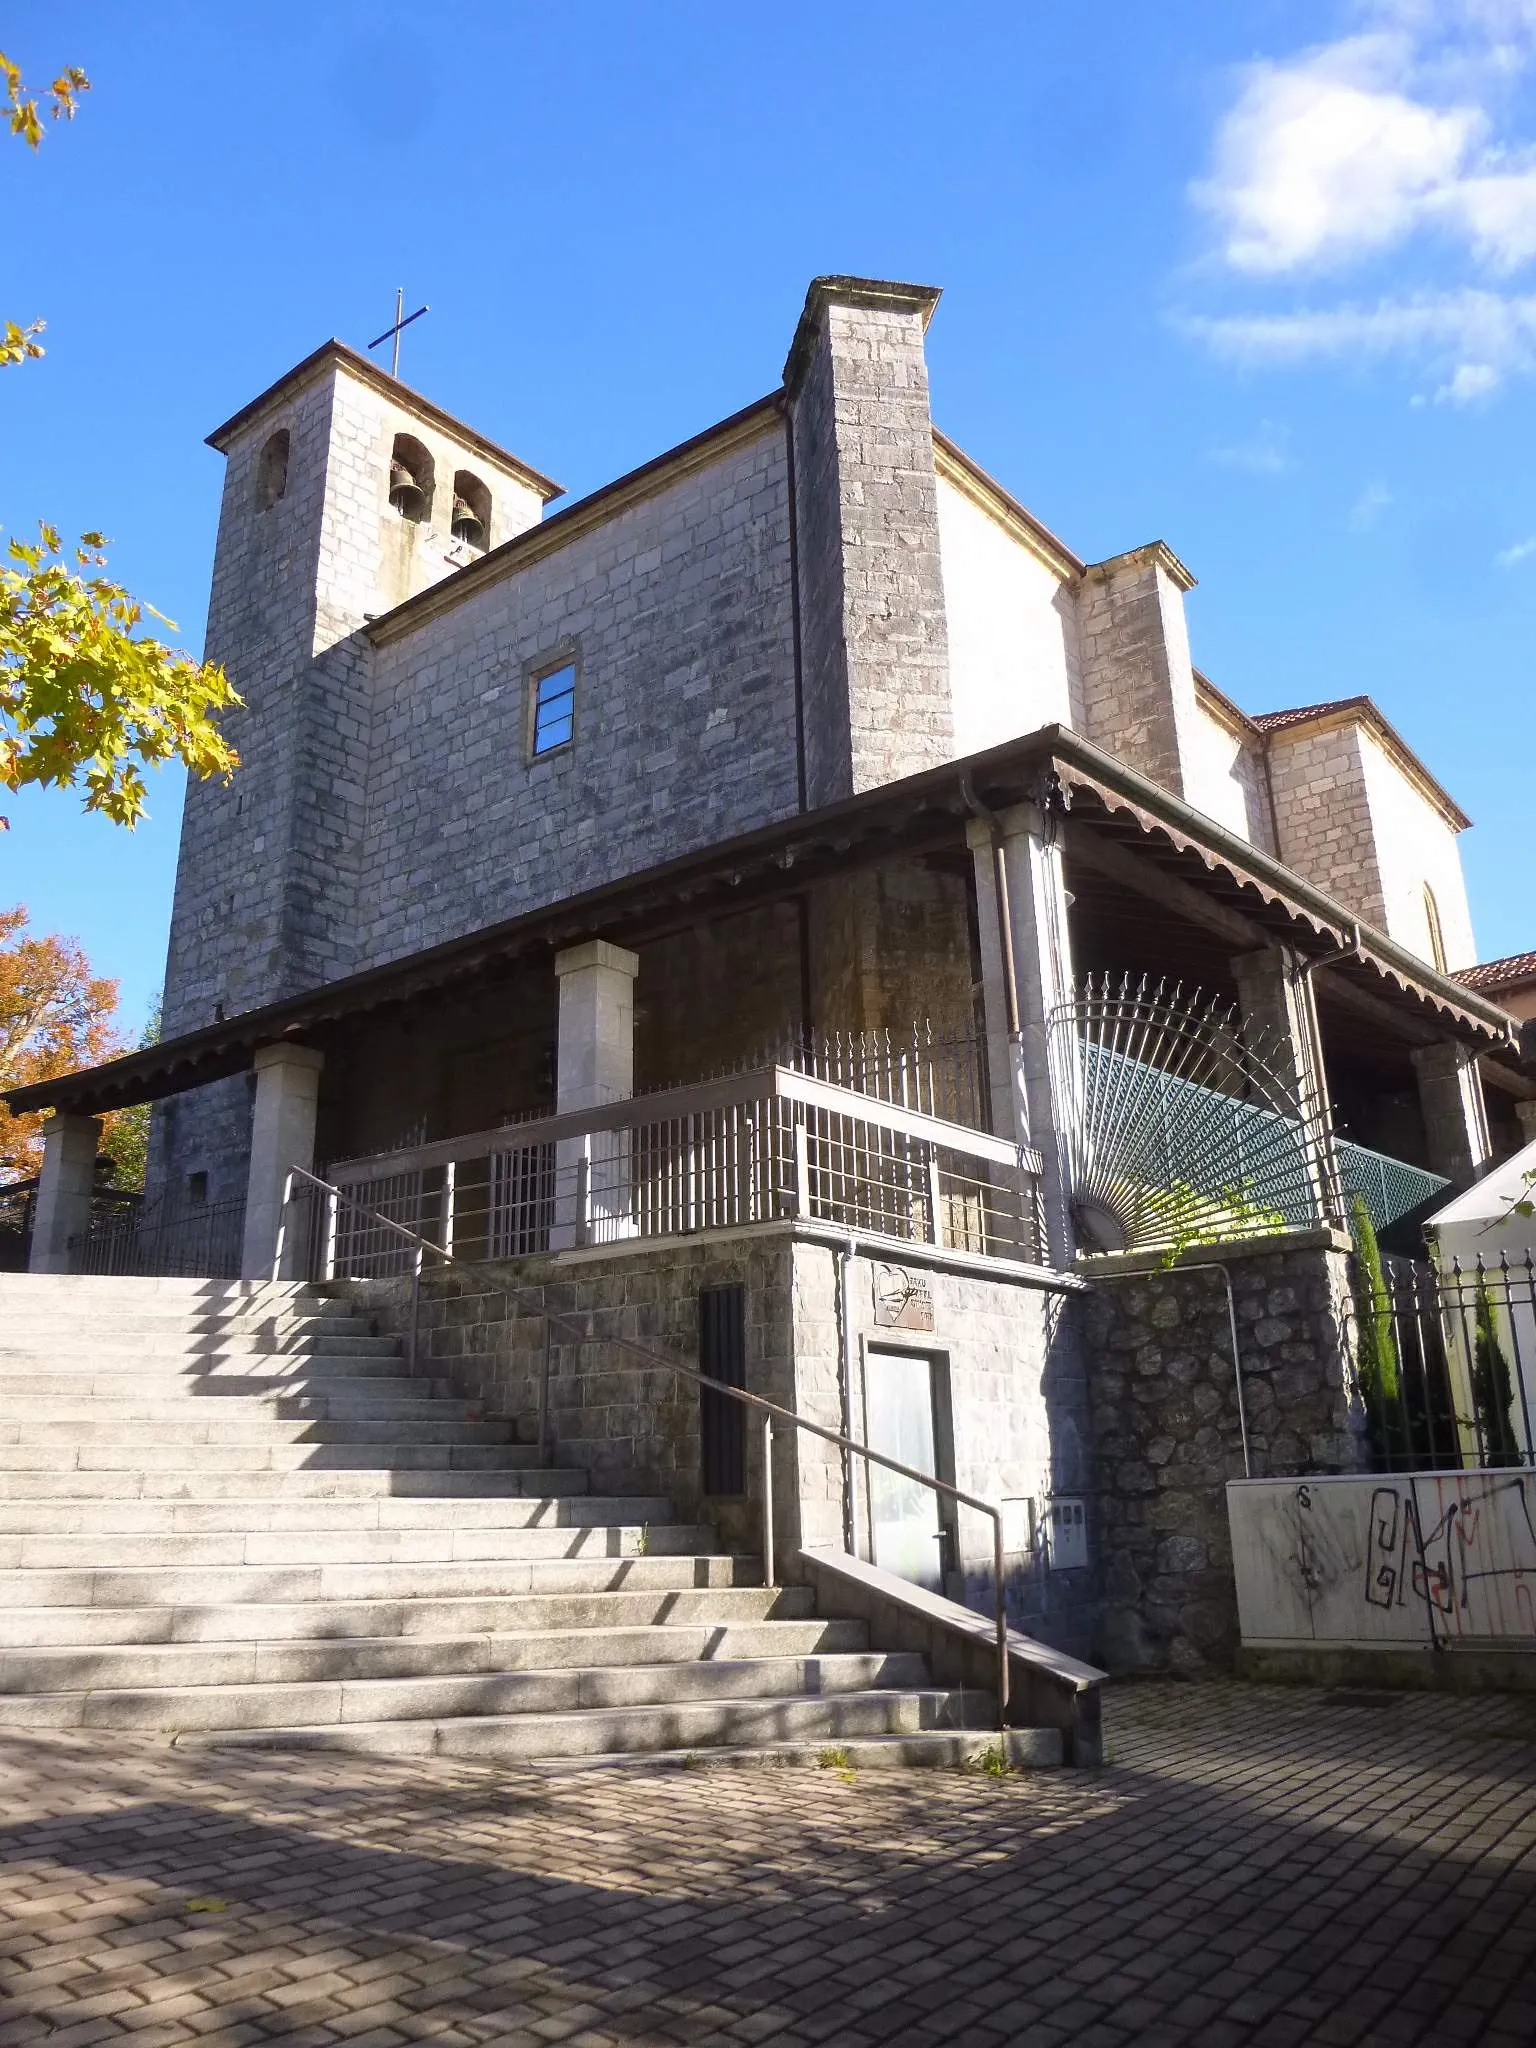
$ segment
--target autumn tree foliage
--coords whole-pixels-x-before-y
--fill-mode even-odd
[[[198,777],[228,776],[239,758],[217,728],[216,714],[240,701],[224,673],[139,630],[147,618],[174,625],[104,574],[106,540],[94,531],[67,547],[58,529],[43,521],[36,540],[10,539],[0,560],[0,787],[17,790],[29,784],[84,788],[85,806],[131,828],[145,808],[144,767],[175,758]],[[29,93],[17,66],[0,51],[0,126],[36,152],[44,137],[43,113],[69,120],[90,83],[72,66],[40,93]],[[0,321],[0,368],[40,357],[42,321]]]
[[[118,982],[94,975],[83,951],[76,942],[56,936],[32,937],[25,907],[0,910],[0,1090],[37,1083],[99,1062],[127,1049],[114,1024],[118,1003]],[[0,1184],[35,1174],[41,1165],[43,1114],[14,1115],[0,1103]],[[110,1128],[103,1149],[113,1150]]]

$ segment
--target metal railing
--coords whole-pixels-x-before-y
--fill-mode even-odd
[[[811,1435],[864,1462],[866,1495],[872,1463],[987,1517],[992,1524],[994,1613],[997,1662],[998,1728],[1007,1728],[1009,1673],[1002,1514],[997,1506],[756,1394],[713,1377],[640,1340],[619,1334],[595,1337],[576,1322],[531,1299],[531,1290],[508,1289],[508,1304],[517,1303],[518,1311],[542,1321],[547,1331],[579,1346],[593,1341],[608,1344],[689,1381],[714,1396],[733,1400],[763,1417],[763,1571],[766,1586],[775,1586],[772,1454],[775,1427],[780,1424]],[[342,1221],[351,1214],[376,1238],[392,1238],[400,1244],[398,1271],[411,1277],[411,1306],[407,1357],[410,1368],[415,1369],[419,1339],[420,1290],[425,1261],[429,1255],[447,1265],[465,1264],[450,1251],[378,1211],[369,1211],[345,1189],[297,1167],[287,1177],[273,1268],[274,1280],[288,1274],[293,1250],[289,1220],[302,1190],[319,1198],[306,1206],[319,1217],[331,1277],[376,1278],[374,1273],[347,1273],[350,1257]],[[549,1349],[547,1341],[539,1420],[541,1457],[553,1454],[547,1437]]]
[[[163,1203],[141,1204],[135,1196],[97,1199],[88,1231],[69,1239],[70,1269],[83,1274],[124,1276],[238,1278],[241,1273],[245,1199],[189,1205],[175,1210]]]
[[[1380,1261],[1378,1281],[1357,1255],[1351,1314],[1354,1326],[1355,1373],[1365,1417],[1373,1466],[1378,1472],[1492,1468],[1536,1465],[1536,1265],[1529,1251],[1522,1259],[1442,1265],[1386,1257]]]
[[[361,1215],[340,1218],[336,1245],[352,1267],[365,1258],[374,1277],[404,1270],[403,1250],[364,1215],[384,1218],[465,1259],[495,1259],[797,1220],[945,1249],[1038,1264],[1042,1253],[1038,1152],[918,1109],[885,1101],[777,1064],[687,1087],[330,1165],[331,1183],[349,1192]]]
[[[1427,1207],[1452,1186],[1447,1178],[1340,1137],[1336,1141],[1340,1179],[1346,1200],[1357,1195],[1364,1201],[1374,1229],[1381,1232]]]

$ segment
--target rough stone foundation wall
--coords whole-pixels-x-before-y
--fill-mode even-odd
[[[1186,1267],[1137,1271],[1133,1262],[1114,1258],[1091,1261],[1097,1283],[1084,1305],[1095,1474],[1091,1534],[1101,1557],[1103,1616],[1097,1659],[1116,1672],[1157,1670],[1201,1674],[1230,1669],[1239,1640],[1225,1492],[1226,1481],[1243,1476],[1242,1441],[1225,1292],[1218,1273]],[[1347,1240],[1317,1232],[1258,1251],[1220,1249],[1233,1281],[1253,1475],[1365,1470],[1363,1419],[1354,1399]]]
[[[785,1228],[616,1254],[582,1254],[460,1267],[428,1277],[423,1293],[417,1370],[447,1379],[456,1393],[516,1422],[521,1441],[536,1441],[545,1340],[540,1308],[577,1321],[590,1336],[581,1346],[557,1338],[551,1356],[549,1423],[557,1464],[584,1470],[600,1493],[665,1493],[682,1518],[712,1522],[722,1539],[755,1554],[761,1547],[761,1424],[747,1422],[747,1493],[739,1497],[705,1496],[701,1491],[699,1393],[694,1383],[621,1349],[616,1338],[637,1340],[696,1365],[699,1289],[739,1282],[746,1291],[746,1388],[835,1431],[843,1430],[842,1337],[837,1251]],[[1081,1491],[1086,1483],[1087,1412],[1075,1326],[1062,1293],[1038,1284],[936,1265],[921,1269],[933,1306],[933,1333],[891,1329],[875,1322],[875,1268],[887,1261],[860,1254],[849,1263],[850,1414],[856,1441],[864,1431],[864,1373],[879,1366],[880,1348],[937,1354],[947,1365],[955,1483],[984,1499],[1012,1504],[1004,1566],[1010,1612],[1016,1624],[1076,1654],[1087,1651],[1093,1624],[1092,1573],[1048,1570],[1039,1547],[1030,1547],[1028,1506],[1056,1493]],[[780,1570],[790,1576],[801,1545],[844,1546],[842,1450],[785,1426],[775,1444],[775,1516]],[[990,1613],[994,1566],[989,1521],[962,1511],[950,1594]],[[399,1328],[403,1308],[398,1288],[378,1285],[358,1290],[375,1310]],[[854,1486],[856,1548],[867,1548],[861,1476]]]

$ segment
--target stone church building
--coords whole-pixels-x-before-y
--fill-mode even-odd
[[[32,1253],[42,1271],[90,1267],[95,1117],[129,1101],[155,1102],[149,1188],[134,1227],[142,1269],[317,1273],[385,1283],[401,1264],[378,1215],[429,1240],[421,1335],[440,1369],[608,1485],[645,1477],[732,1529],[761,1494],[761,1452],[603,1346],[608,1331],[653,1341],[1003,1508],[1013,1611],[1045,1636],[1120,1662],[1199,1662],[1225,1630],[1205,1500],[1250,1449],[1273,1469],[1344,1469],[1363,1456],[1345,1332],[1350,1204],[1365,1200],[1384,1234],[1536,1133],[1536,1081],[1511,1018],[1463,977],[1477,957],[1457,841],[1470,820],[1352,677],[1330,699],[1250,717],[1193,665],[1184,608],[1195,577],[1163,539],[1088,563],[934,424],[924,348],[938,290],[843,276],[812,282],[778,382],[761,398],[581,500],[336,341],[296,365],[209,436],[226,463],[205,649],[241,692],[235,778],[188,789],[159,1045],[11,1099],[55,1110]],[[830,1546],[977,1599],[992,1562],[980,1523],[896,1498],[829,1444],[801,1436],[776,1450],[786,1552]],[[1230,1260],[1248,1355],[1249,1410],[1232,1412],[1221,1302],[1192,1275],[1181,1329],[1138,1321],[1136,1276],[1167,1257],[1169,1203],[1184,1220],[1170,1234]],[[526,1286],[590,1318],[590,1354],[548,1367],[512,1296]],[[1284,1122],[1292,1174],[1210,1160],[1219,1122],[1268,1144]],[[1159,1073],[1163,1159],[1126,1151]]]

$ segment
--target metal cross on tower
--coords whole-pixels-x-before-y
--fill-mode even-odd
[[[398,288],[397,293],[396,318],[394,324],[366,345],[370,351],[393,337],[391,375],[398,378],[401,330],[430,310],[428,305],[424,305],[408,316],[403,316],[403,288]]]

